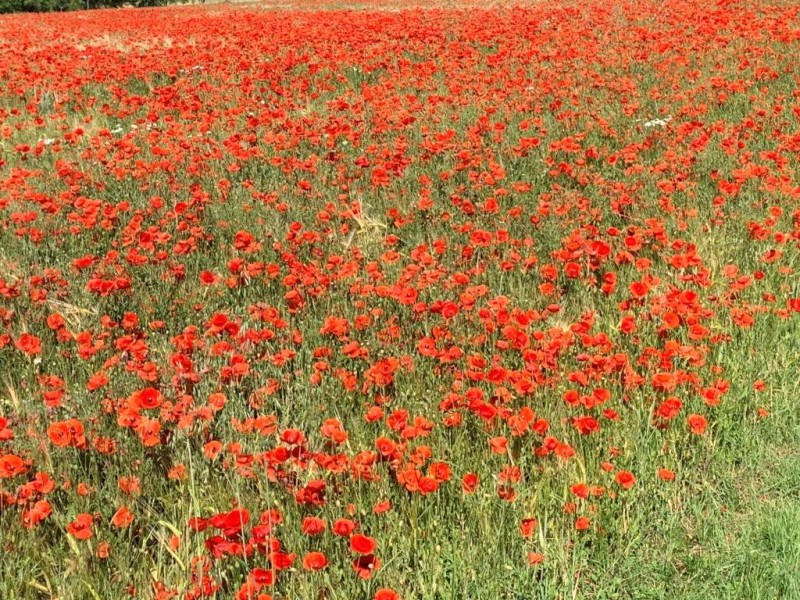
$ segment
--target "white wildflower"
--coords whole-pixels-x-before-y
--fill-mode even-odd
[[[643,126],[646,128],[659,127],[665,127],[672,120],[672,116],[670,115],[662,119],[657,118],[646,122]]]

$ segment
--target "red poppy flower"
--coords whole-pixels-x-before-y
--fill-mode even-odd
[[[241,508],[235,508],[229,512],[218,514],[212,517],[209,522],[212,526],[222,531],[226,537],[232,538],[238,536],[244,527],[250,521],[250,514],[248,510]]]
[[[133,407],[143,410],[146,410],[158,408],[161,404],[163,399],[159,390],[151,387],[149,387],[136,391],[131,395],[131,402]]]
[[[529,565],[534,566],[541,564],[544,560],[544,555],[540,553],[534,552],[527,552],[527,561]]]
[[[658,473],[659,478],[665,481],[673,481],[675,478],[675,474],[672,470],[664,468],[659,468]]]
[[[102,542],[98,547],[95,554],[98,558],[102,559],[106,559],[110,556],[111,552],[111,548],[109,542]]]
[[[335,534],[344,537],[349,537],[356,528],[356,523],[348,519],[338,519],[333,525],[332,530]]]
[[[52,514],[52,508],[50,504],[47,500],[38,500],[30,509],[23,511],[23,525],[27,528],[32,528],[37,526]]]
[[[326,525],[324,521],[317,517],[310,516],[304,518],[302,524],[302,532],[306,535],[312,536],[321,534],[325,531]]]
[[[360,556],[353,560],[352,565],[358,576],[363,579],[369,579],[376,570],[380,568],[381,562],[379,558],[372,554],[368,554]]]
[[[5,455],[0,455],[0,479],[10,478],[25,473],[27,468],[22,458],[13,454],[7,454]]]
[[[633,474],[629,471],[619,471],[615,477],[616,482],[622,487],[627,490],[632,488],[636,481],[636,479]]]
[[[249,577],[254,581],[254,583],[260,587],[265,586],[272,586],[275,581],[275,571],[270,569],[256,568],[251,570]]]
[[[219,456],[222,451],[223,447],[221,442],[217,440],[212,440],[203,445],[203,453],[206,458],[210,460],[215,460]]]
[[[706,418],[701,415],[695,414],[690,414],[687,419],[691,432],[696,435],[702,435],[705,431],[707,427],[707,422]]]
[[[351,550],[364,555],[371,554],[375,549],[377,545],[374,539],[371,538],[362,534],[353,534],[350,539],[350,546]]]
[[[504,436],[500,436],[489,439],[489,442],[492,452],[496,454],[505,454],[507,451],[508,439]]]
[[[67,525],[67,532],[75,538],[79,540],[86,540],[92,537],[93,533],[92,529],[93,519],[92,515],[85,513],[77,515],[74,520]]]
[[[119,528],[124,528],[129,526],[133,522],[134,518],[133,514],[128,507],[122,505],[111,518],[111,523],[114,527]]]
[[[322,570],[328,565],[328,561],[324,553],[314,551],[307,553],[303,559],[303,567],[305,570],[314,571]]]
[[[520,523],[520,531],[523,537],[527,539],[533,536],[537,527],[538,523],[537,519],[533,518],[524,518]]]
[[[16,340],[15,346],[21,351],[29,356],[40,355],[42,351],[41,340],[37,337],[29,333],[24,333]]]
[[[475,492],[479,483],[479,479],[477,474],[473,473],[466,473],[462,478],[462,491],[467,494],[470,494]]]

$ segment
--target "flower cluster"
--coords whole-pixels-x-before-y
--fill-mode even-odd
[[[454,581],[494,567],[459,570],[458,557],[512,563],[514,570],[547,569],[553,551],[624,533],[628,513],[669,495],[710,457],[727,431],[768,417],[767,381],[744,379],[738,366],[759,361],[757,336],[800,318],[796,266],[800,250],[800,201],[797,73],[797,7],[722,2],[711,8],[672,1],[592,3],[591,10],[540,2],[514,8],[417,8],[398,2],[357,11],[216,6],[1,18],[0,81],[0,355],[5,389],[0,391],[0,511],[5,549],[32,548],[116,598],[423,598],[417,573],[455,572]],[[499,544],[476,558],[472,547]]]

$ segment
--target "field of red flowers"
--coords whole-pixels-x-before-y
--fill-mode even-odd
[[[293,0],[291,4],[182,7],[0,17],[0,598],[254,600],[800,598],[800,144],[800,8],[795,2],[566,1],[511,5],[474,2],[422,7],[400,1],[346,6]]]

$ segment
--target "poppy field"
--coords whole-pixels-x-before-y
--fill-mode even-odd
[[[0,16],[0,599],[195,600],[717,599],[800,599],[800,34],[800,5],[779,0],[698,2],[680,1],[433,2],[285,2]]]

